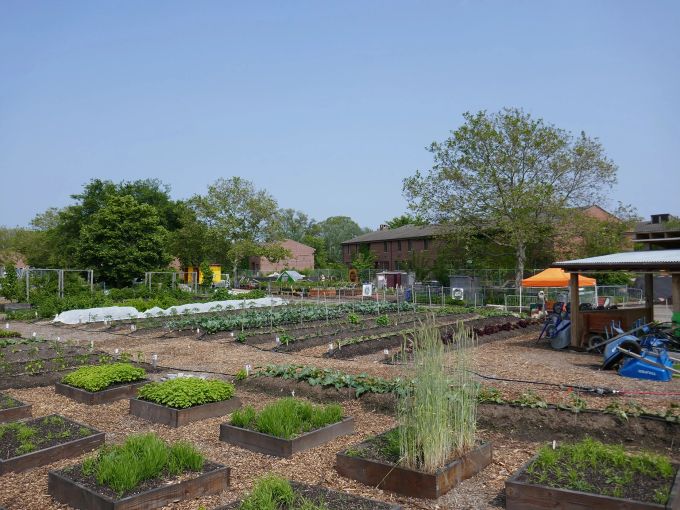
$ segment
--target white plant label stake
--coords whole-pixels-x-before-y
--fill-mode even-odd
[[[94,345],[93,340],[91,340],[90,343],[90,351],[93,351]]]
[[[328,352],[331,353],[332,353],[334,349],[334,345],[333,343],[329,343],[328,346]]]
[[[157,365],[158,355],[154,353],[152,356],[152,365],[155,369]]]
[[[33,338],[36,338],[37,334],[36,332],[33,332],[32,335]]]
[[[247,363],[244,367],[247,375],[249,376],[252,370],[252,365],[248,364]]]
[[[114,355],[117,360],[119,356],[119,350],[117,347],[114,351]]]
[[[277,336],[275,339],[275,342],[277,347],[281,345],[280,337]]]
[[[10,324],[8,323],[5,324],[5,329],[9,329],[10,328]]]

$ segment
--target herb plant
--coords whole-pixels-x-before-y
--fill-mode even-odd
[[[128,363],[112,363],[114,364],[94,365],[82,367],[66,375],[62,380],[63,383],[92,392],[101,391],[115,384],[139,381],[145,379],[146,375],[146,371],[142,368],[136,367]]]
[[[314,502],[306,498],[296,495],[289,481],[275,474],[267,474],[255,481],[253,489],[243,500],[237,510],[327,510],[327,506],[322,502]]]
[[[194,377],[178,378],[161,382],[150,383],[139,389],[138,398],[177,409],[182,409],[214,402],[227,400],[233,397],[235,393],[234,385],[220,380],[212,379],[208,380]]]
[[[635,489],[635,480],[641,476],[667,482],[664,489],[659,489],[654,493],[641,495],[649,500],[664,505],[668,499],[675,470],[667,457],[650,453],[628,454],[621,445],[607,445],[587,437],[576,444],[565,444],[554,450],[550,444],[541,448],[536,459],[526,470],[531,483],[586,492],[594,492],[604,495],[621,498],[640,499],[640,491]],[[633,492],[626,494],[631,486]]]
[[[267,434],[286,439],[290,439],[309,431],[318,429],[342,420],[343,412],[341,405],[334,404],[323,406],[315,406],[297,399],[288,397],[274,402],[264,407],[262,411],[258,412],[250,405],[234,412],[231,417],[231,424],[238,427],[250,429]]]
[[[159,478],[165,476],[175,476],[190,471],[198,472],[202,470],[205,462],[204,457],[190,444],[186,442],[179,442],[169,445],[153,433],[128,436],[123,444],[102,447],[96,455],[85,460],[82,465],[82,471],[85,476],[93,476],[96,480],[97,484],[107,486],[116,492],[120,497],[134,489],[144,481]]]

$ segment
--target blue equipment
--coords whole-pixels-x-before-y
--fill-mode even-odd
[[[623,376],[627,377],[657,381],[667,382],[671,380],[673,376],[673,363],[666,350],[660,349],[655,352],[646,350],[637,356],[628,355],[621,366],[618,373]]]
[[[570,305],[563,302],[556,302],[553,307],[553,311],[547,317],[541,332],[537,340],[538,343],[544,336],[550,340],[551,347],[555,349],[562,349],[570,345],[570,331],[571,327],[570,312]]]
[[[609,341],[604,350],[604,360],[601,368],[606,370],[618,368],[618,373],[622,376],[656,381],[667,382],[671,380],[674,374],[680,374],[680,372],[674,368],[673,363],[679,360],[669,355],[668,350],[670,341],[667,335],[653,324],[638,326],[638,327]],[[642,334],[641,338],[635,335]]]

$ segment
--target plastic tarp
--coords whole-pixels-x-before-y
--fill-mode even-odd
[[[549,268],[531,277],[522,280],[522,287],[541,287],[545,288],[552,287],[568,287],[570,282],[570,274],[559,268]],[[579,287],[596,286],[596,279],[578,275],[578,283]]]
[[[120,307],[116,306],[65,311],[55,317],[54,322],[60,322],[66,324],[73,324],[132,319],[142,319],[154,317],[165,317],[180,316],[188,314],[213,312],[224,310],[258,308],[284,305],[289,302],[280,298],[269,297],[254,299],[216,301],[186,304],[163,309],[155,307],[141,313],[135,307]]]

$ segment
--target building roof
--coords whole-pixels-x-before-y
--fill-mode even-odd
[[[674,221],[669,225],[668,221],[662,222],[654,223],[650,220],[638,222],[635,227],[635,233],[656,233],[668,231],[680,231],[680,228],[677,223],[678,218],[670,214],[668,219]]]
[[[343,242],[340,244],[349,244],[373,242],[396,240],[403,239],[426,238],[431,238],[442,232],[440,225],[425,225],[421,226],[415,225],[407,225],[393,229],[387,229],[379,230],[365,234]]]
[[[567,261],[560,261],[553,263],[551,267],[557,267],[569,271],[596,271],[621,270],[646,272],[653,271],[663,271],[680,272],[680,249],[672,249],[668,250],[653,250],[625,252]]]

